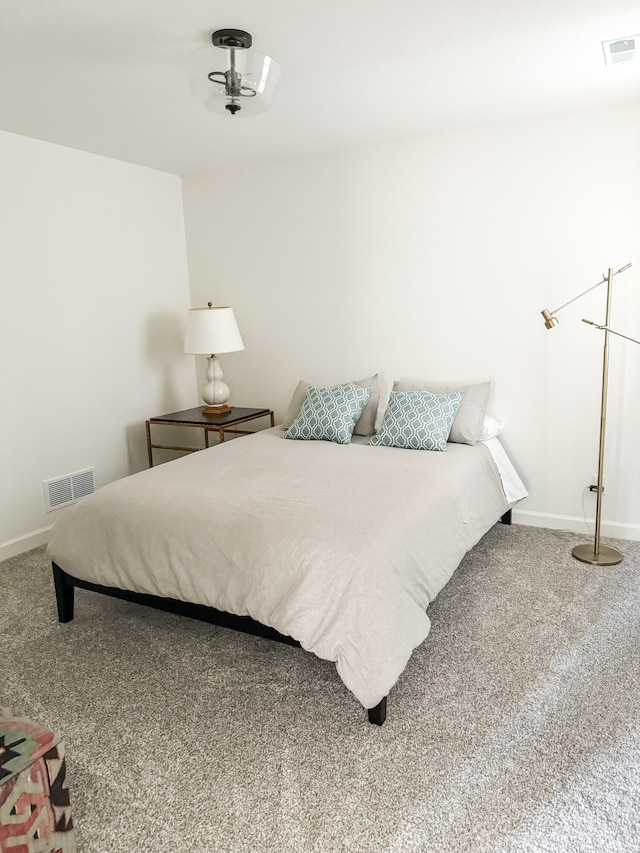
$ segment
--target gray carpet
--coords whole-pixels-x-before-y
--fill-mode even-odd
[[[0,564],[1,703],[64,734],[79,853],[158,853],[162,851],[428,851],[434,853],[533,851],[639,851],[640,839],[640,543],[616,542],[626,558],[617,568],[595,568],[577,562],[569,555],[576,536],[559,531],[497,525],[471,552],[430,609],[432,629],[389,697],[389,717],[382,729],[368,724],[365,712],[344,688],[333,666],[300,650],[78,590],[75,621],[64,626],[57,623],[49,565],[42,548]]]

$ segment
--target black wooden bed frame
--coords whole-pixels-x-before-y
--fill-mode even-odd
[[[52,566],[59,623],[70,622],[74,616],[74,595],[76,587],[96,592],[127,601],[140,604],[164,611],[184,616],[296,647],[300,648],[300,642],[246,616],[240,616],[203,605],[101,585],[73,577],[52,561]],[[374,707],[367,710],[369,722],[382,727],[386,717],[387,696]],[[504,524],[511,525],[511,508],[499,520]]]

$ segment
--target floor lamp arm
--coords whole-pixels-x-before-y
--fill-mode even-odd
[[[640,345],[640,341],[623,334],[604,325],[599,325],[587,319],[583,319],[582,322],[586,323],[593,326],[597,329],[602,330]]]
[[[621,273],[630,268],[633,264],[629,263],[614,272],[610,269],[607,275],[603,275],[603,278],[598,282],[552,311],[553,312],[546,312],[553,316],[564,308],[583,297],[583,296],[605,283],[607,283],[610,287],[610,282],[612,277]]]

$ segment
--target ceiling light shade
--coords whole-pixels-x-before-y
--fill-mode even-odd
[[[226,29],[213,32],[211,37],[213,46],[194,51],[187,56],[190,84],[194,94],[211,112],[232,116],[250,116],[259,114],[269,108],[280,74],[281,66],[269,56],[251,49],[252,39],[250,34],[242,30]]]

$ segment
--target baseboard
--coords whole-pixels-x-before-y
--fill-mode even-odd
[[[0,561],[6,560],[48,543],[53,529],[53,525],[51,525],[31,532],[17,538],[0,543]]]
[[[583,517],[574,517],[520,510],[514,508],[512,514],[512,520],[514,524],[521,524],[526,526],[543,527],[554,529],[565,530],[589,537],[594,537],[595,520],[591,518],[587,519],[588,525]],[[640,541],[640,525],[635,525],[604,521],[601,524],[601,533],[603,537]]]

